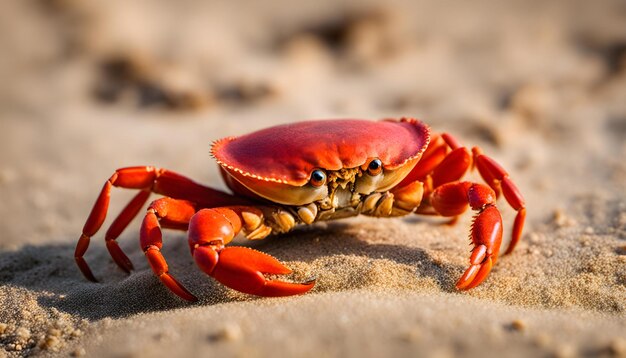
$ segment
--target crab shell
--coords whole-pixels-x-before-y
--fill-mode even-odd
[[[377,158],[383,162],[383,173],[374,177],[362,174],[356,181],[356,190],[364,195],[376,191],[386,191],[398,184],[413,168],[428,145],[430,138],[429,127],[417,120],[404,118],[400,120],[373,121],[349,119],[308,121],[276,126],[238,137],[229,137],[213,142],[211,153],[223,169],[227,184],[237,192],[248,191],[273,202],[288,205],[304,205],[325,198],[329,193],[327,185],[317,187],[309,183],[312,171],[319,168],[327,172],[367,166],[370,161]]]

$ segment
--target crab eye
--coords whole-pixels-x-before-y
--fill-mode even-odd
[[[368,165],[368,166],[367,170],[370,175],[375,176],[381,173],[382,171],[383,165],[380,159],[373,159]]]
[[[310,179],[310,183],[314,186],[319,187],[325,184],[326,180],[326,176],[325,172],[319,169],[317,169],[312,172]]]

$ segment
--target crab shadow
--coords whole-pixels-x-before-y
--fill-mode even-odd
[[[56,309],[91,320],[98,320],[106,317],[119,318],[146,312],[173,310],[194,305],[180,299],[169,292],[152,273],[137,244],[128,239],[131,233],[120,240],[121,246],[135,265],[135,269],[129,276],[121,271],[112,261],[104,245],[95,239],[85,257],[100,281],[95,283],[86,280],[75,265],[73,258],[75,246],[71,244],[27,245],[15,251],[0,251],[0,285],[36,292],[39,305]],[[451,272],[460,271],[459,267],[437,263],[426,251],[419,248],[385,243],[369,243],[360,239],[358,234],[348,230],[350,224],[332,223],[325,228],[315,227],[298,229],[289,234],[278,236],[248,245],[273,255],[284,261],[298,261],[311,262],[319,258],[335,255],[350,255],[374,260],[382,258],[415,267],[414,275],[433,278],[442,291],[452,291],[453,283],[449,279]],[[234,292],[208,277],[197,268],[190,256],[184,234],[167,234],[163,252],[172,273],[201,300],[195,305],[210,305],[249,300],[263,299]]]

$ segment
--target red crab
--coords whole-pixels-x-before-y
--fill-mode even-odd
[[[477,212],[471,230],[472,250],[469,266],[456,284],[457,289],[464,290],[477,286],[487,277],[498,257],[502,238],[502,219],[495,203],[500,192],[517,213],[512,230],[512,238],[505,254],[511,253],[521,236],[526,212],[523,197],[503,168],[476,147],[470,151],[449,134],[433,134],[424,123],[412,118],[397,120],[370,121],[362,120],[335,120],[309,121],[272,127],[239,137],[224,138],[213,143],[211,151],[218,163],[224,180],[234,194],[228,194],[199,184],[169,170],[146,166],[118,169],[106,182],[87,220],[75,251],[75,261],[87,279],[97,281],[83,257],[91,238],[103,224],[108,208],[110,193],[112,186],[140,190],[115,219],[105,236],[106,245],[116,264],[128,273],[134,268],[115,240],[146,202],[152,192],[166,196],[150,203],[140,231],[140,244],[152,269],[166,287],[185,300],[196,301],[195,297],[169,273],[167,264],[161,253],[162,241],[161,228],[187,230],[191,254],[200,269],[223,284],[238,291],[261,296],[285,296],[305,293],[314,286],[314,282],[295,283],[266,279],[263,274],[286,274],[292,272],[272,256],[244,247],[225,247],[241,230],[248,239],[261,239],[271,234],[288,232],[297,225],[348,217],[360,214],[378,217],[402,216],[412,213],[456,218],[470,207]],[[460,180],[473,167],[477,168],[487,185]]]

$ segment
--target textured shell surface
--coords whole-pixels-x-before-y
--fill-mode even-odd
[[[430,138],[428,126],[418,120],[412,119],[374,121],[353,119],[337,119],[333,120],[318,120],[299,122],[271,127],[238,137],[230,137],[215,141],[210,151],[221,166],[228,171],[233,171],[243,175],[262,180],[299,186],[306,184],[312,171],[317,168],[334,171],[344,168],[353,168],[363,165],[373,158],[379,158],[386,169],[396,169],[408,161],[420,156],[427,146]]]

